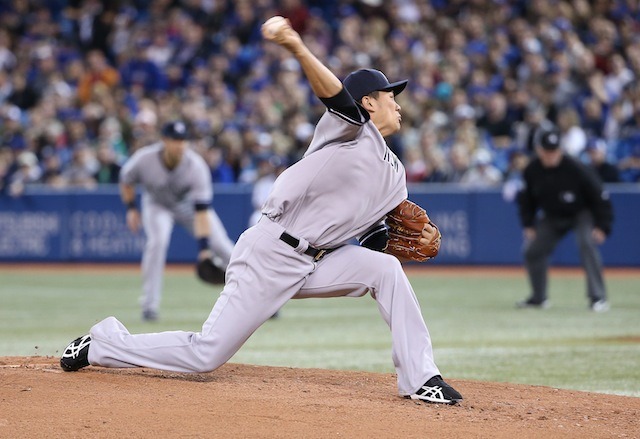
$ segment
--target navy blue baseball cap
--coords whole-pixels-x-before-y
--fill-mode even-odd
[[[546,150],[550,151],[558,149],[560,146],[560,133],[557,129],[547,130],[542,132],[539,138],[539,142],[538,143],[540,147]]]
[[[188,137],[188,130],[185,121],[177,120],[166,123],[161,130],[161,137],[177,140],[186,140]]]
[[[360,69],[349,74],[342,83],[352,97],[358,102],[365,96],[375,91],[393,91],[395,95],[400,94],[406,87],[408,80],[404,80],[396,82],[390,83],[385,75],[381,71],[373,69]]]

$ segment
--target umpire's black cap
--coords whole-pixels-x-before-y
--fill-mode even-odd
[[[381,71],[373,69],[363,69],[352,72],[348,75],[343,82],[344,86],[357,103],[365,96],[375,91],[393,91],[395,95],[400,94],[406,87],[408,80],[404,80],[396,82],[390,83],[385,75]]]
[[[183,121],[179,120],[175,120],[167,123],[162,127],[161,132],[161,137],[177,140],[185,140],[189,138],[188,129],[187,124]]]
[[[556,129],[549,129],[551,130],[546,130],[540,133],[539,142],[538,140],[538,145],[542,148],[549,151],[557,150],[560,146],[560,132]]]

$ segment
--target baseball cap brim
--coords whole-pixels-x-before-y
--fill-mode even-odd
[[[379,90],[380,91],[393,91],[396,96],[398,95],[404,90],[408,83],[408,80],[401,80],[403,81],[398,81],[390,84],[389,86]]]

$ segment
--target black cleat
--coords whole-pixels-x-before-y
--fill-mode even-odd
[[[151,310],[144,310],[142,314],[142,320],[145,321],[150,322],[157,321],[159,317],[158,312]]]
[[[516,308],[527,308],[542,309],[546,309],[550,307],[550,305],[549,301],[545,299],[545,300],[540,301],[532,299],[534,298],[528,298],[530,299],[523,300],[516,303]]]
[[[82,368],[90,365],[88,358],[88,352],[91,339],[90,335],[87,334],[72,341],[66,348],[61,356],[60,363],[61,368],[66,371],[76,371]]]
[[[420,400],[432,403],[437,403],[453,405],[463,400],[462,395],[444,381],[440,375],[436,375],[430,379],[419,389],[414,394],[405,396],[405,398],[416,400]]]

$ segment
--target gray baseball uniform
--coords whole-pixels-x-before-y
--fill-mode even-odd
[[[342,296],[359,297],[369,293],[376,301],[381,315],[390,327],[392,335],[392,357],[397,373],[399,391],[403,396],[413,393],[428,379],[440,373],[434,362],[429,333],[423,319],[418,301],[399,261],[393,256],[348,243],[374,226],[391,210],[407,197],[404,167],[387,146],[379,131],[362,109],[358,120],[330,108],[319,121],[314,137],[305,157],[282,173],[278,178],[263,210],[263,215],[258,224],[244,232],[236,244],[227,271],[227,283],[200,332],[177,331],[133,335],[113,316],[93,326],[90,332],[92,339],[89,355],[90,364],[111,367],[149,367],[182,372],[211,371],[228,361],[254,331],[291,298],[332,297]],[[309,256],[310,245],[318,249],[336,249],[321,258]],[[283,232],[294,236],[294,242],[285,242]]]
[[[162,160],[163,143],[157,143],[140,149],[126,162],[121,171],[120,181],[131,186],[139,185],[143,186],[142,203],[142,223],[146,236],[146,242],[142,258],[143,292],[141,303],[143,310],[157,312],[161,299],[164,265],[172,231],[175,221],[193,235],[195,208],[195,203],[210,204],[213,196],[210,172],[204,160],[196,152],[187,148],[178,166],[171,170],[167,169]],[[221,221],[212,208],[208,212],[211,234],[209,241],[211,249],[216,258],[216,263],[224,269],[228,264],[234,244],[229,238]]]

